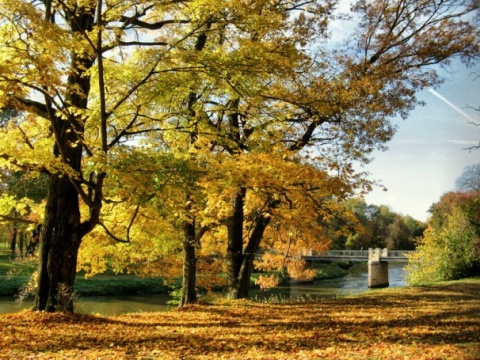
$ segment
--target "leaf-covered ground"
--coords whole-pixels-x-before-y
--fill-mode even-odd
[[[426,288],[408,288],[377,292],[358,297],[335,299],[306,304],[263,304],[245,301],[212,305],[195,306],[165,313],[143,313],[112,317],[52,314],[27,312],[0,316],[0,358],[7,359],[175,359],[413,359],[480,359],[480,279]]]

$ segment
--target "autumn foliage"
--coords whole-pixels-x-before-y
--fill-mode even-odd
[[[116,271],[163,272],[172,276],[181,271],[184,281],[185,303],[195,302],[196,258],[222,258],[231,297],[246,298],[255,256],[260,249],[278,248],[283,256],[285,248],[325,248],[329,243],[327,228],[346,213],[340,202],[371,189],[371,180],[354,165],[368,163],[373,150],[383,149],[396,130],[390,119],[395,116],[405,117],[419,102],[415,93],[443,82],[436,65],[447,65],[453,57],[471,65],[479,57],[478,32],[475,16],[479,2],[447,0],[356,1],[345,14],[336,0],[224,0],[158,1],[54,0],[48,1],[0,0],[0,168],[11,173],[22,170],[35,177],[41,173],[48,177],[48,194],[41,220],[39,268],[36,309],[52,311],[73,311],[72,301],[60,308],[57,299],[61,287],[72,293],[78,267],[94,272],[103,271],[108,265]],[[15,199],[1,196],[0,218],[23,204],[9,204]],[[355,20],[355,30],[338,32],[340,22],[350,16]],[[300,279],[300,265],[285,264]]]
[[[310,303],[286,304],[264,304],[247,301],[228,302],[209,306],[192,305],[180,310],[163,313],[141,313],[112,317],[54,314],[39,312],[26,312],[0,316],[0,359],[34,358],[39,359],[211,359],[468,359],[476,359],[480,350],[480,283],[478,279],[428,288],[413,288],[372,293],[368,295]]]

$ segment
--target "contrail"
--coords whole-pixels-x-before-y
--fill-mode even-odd
[[[460,114],[465,117],[468,121],[473,122],[477,121],[474,118],[464,111],[459,107],[437,92],[433,89],[428,87],[428,91],[435,96],[445,103]]]

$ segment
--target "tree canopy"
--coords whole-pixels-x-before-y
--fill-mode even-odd
[[[396,115],[404,116],[419,103],[415,92],[442,83],[434,65],[447,65],[454,56],[469,64],[478,58],[478,29],[473,16],[478,10],[478,2],[445,0],[357,1],[350,10],[358,21],[356,29],[344,43],[331,39],[331,24],[338,18],[337,1],[232,0],[228,1],[137,1],[81,0],[32,2],[23,0],[1,1],[0,6],[0,109],[13,115],[2,119],[0,131],[0,168],[48,174],[49,190],[43,215],[36,309],[55,311],[64,303],[66,311],[73,311],[72,291],[80,246],[87,235],[90,243],[105,245],[105,233],[132,251],[135,238],[147,240],[174,253],[183,252],[186,301],[195,301],[196,251],[210,249],[224,259],[231,297],[245,297],[255,255],[261,246],[292,245],[293,237],[300,247],[327,247],[327,225],[345,212],[340,201],[371,188],[363,173],[354,171],[354,162],[367,163],[373,149],[383,149],[396,130],[389,120]]]
[[[478,191],[465,193],[457,192],[450,192],[442,196],[438,203],[434,204],[431,209],[432,215],[429,226],[420,240],[415,254],[411,256],[407,267],[409,283],[416,284],[428,283],[439,281],[459,279],[470,276],[478,275],[480,271],[480,193]]]

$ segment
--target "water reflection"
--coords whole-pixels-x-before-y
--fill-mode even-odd
[[[172,298],[167,295],[149,295],[147,296],[102,296],[80,297],[75,303],[75,312],[83,314],[98,314],[106,316],[111,316],[136,312],[143,312],[166,311],[173,307],[166,303]],[[12,313],[22,311],[20,310],[31,308],[33,304],[33,299],[27,299],[21,303],[17,303],[12,297],[0,297],[0,313]]]
[[[308,284],[293,284],[289,286],[283,286],[270,290],[265,291],[259,290],[253,292],[253,297],[259,299],[267,299],[271,297],[278,297],[296,300],[307,297],[312,298],[320,298],[342,296],[361,293],[368,291],[368,263],[359,263],[352,266],[346,276],[339,278],[318,281]],[[390,287],[400,287],[406,285],[404,278],[405,274],[404,269],[405,263],[399,262],[389,262],[389,281]]]
[[[318,281],[311,284],[294,284],[266,291],[256,290],[252,292],[251,298],[264,299],[273,297],[296,300],[307,297],[314,298],[322,298],[354,294],[368,291],[367,281],[368,277],[368,270],[367,263],[360,263],[350,267],[348,275],[340,278]],[[75,308],[76,313],[91,314],[98,314],[110,316],[134,312],[166,311],[175,306],[166,304],[171,298],[167,295],[149,295],[147,296],[115,296],[83,297],[76,301]],[[0,297],[0,313],[10,313],[17,312],[32,306],[33,300],[29,299],[21,304],[16,303],[12,297]],[[406,263],[389,262],[389,282],[391,287],[405,286],[403,267]]]

